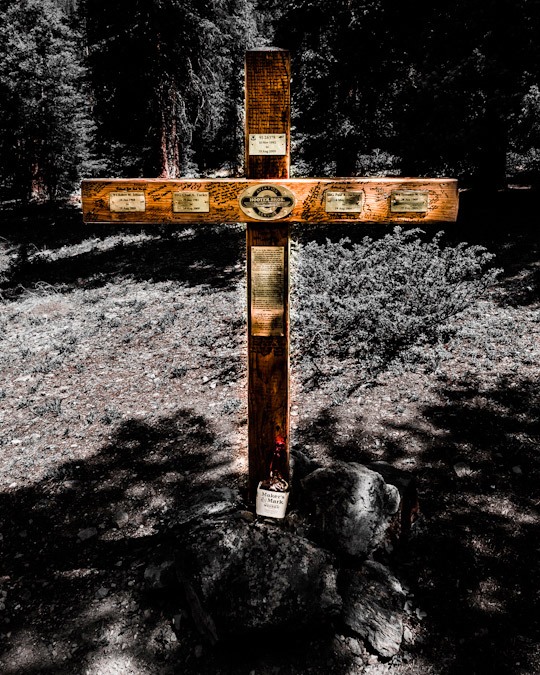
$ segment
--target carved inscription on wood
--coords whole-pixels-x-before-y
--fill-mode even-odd
[[[280,336],[284,334],[284,266],[285,256],[284,247],[268,246],[251,246],[251,334],[255,336]]]

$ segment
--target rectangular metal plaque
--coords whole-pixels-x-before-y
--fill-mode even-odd
[[[189,191],[185,191],[181,192],[173,192],[173,212],[178,213],[204,212],[208,213],[210,209],[209,206],[209,192]]]
[[[360,191],[327,191],[325,198],[325,211],[329,213],[361,213],[363,208],[363,201],[364,193]]]
[[[109,195],[109,210],[112,212],[145,212],[145,196],[144,192],[111,192]]]
[[[393,213],[407,213],[412,212],[419,213],[428,211],[428,191],[408,190],[395,190],[391,192],[390,203],[390,211]]]
[[[286,134],[249,134],[249,155],[271,155],[282,156],[286,155],[287,149],[287,138]]]
[[[258,336],[280,336],[284,334],[284,274],[285,254],[284,247],[266,246],[251,246],[251,335]]]

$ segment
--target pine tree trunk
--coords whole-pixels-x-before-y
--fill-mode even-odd
[[[164,84],[160,87],[161,117],[160,152],[160,161],[161,167],[160,178],[176,178],[180,177],[180,161],[178,143],[176,112],[176,91],[171,93],[171,89]]]

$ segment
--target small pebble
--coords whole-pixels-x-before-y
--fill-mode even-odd
[[[84,541],[96,536],[97,536],[98,532],[96,528],[86,528],[78,532],[78,537],[80,541]]]
[[[408,644],[412,644],[413,642],[413,637],[412,632],[409,627],[405,626],[403,632],[403,638],[404,642]]]

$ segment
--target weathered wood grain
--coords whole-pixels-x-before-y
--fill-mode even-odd
[[[308,221],[314,223],[348,222],[407,223],[455,222],[458,210],[458,188],[456,179],[398,178],[371,178],[271,179],[263,178],[255,180],[251,175],[244,179],[184,179],[174,180],[152,179],[112,179],[84,180],[82,184],[83,217],[85,222],[210,223],[260,222],[248,217],[239,207],[238,196],[247,186],[269,183],[285,186],[295,194],[296,204],[290,215],[283,219],[279,223]],[[391,213],[390,206],[391,191],[405,189],[428,191],[429,210],[425,213]],[[325,191],[340,191],[361,190],[365,194],[362,213],[326,213],[325,208]],[[209,213],[173,213],[173,193],[177,191],[200,191],[209,193]],[[114,213],[109,210],[109,198],[110,192],[144,191],[146,203],[146,212]]]
[[[268,477],[269,468],[278,437],[286,443],[279,469],[282,476],[290,482],[289,469],[289,224],[281,220],[270,223],[251,222],[242,211],[238,219],[246,221],[248,323],[248,443],[249,463],[248,489],[250,501],[254,501],[258,482]],[[240,183],[242,190],[254,179],[272,179],[268,182],[280,184],[280,179],[288,179],[290,162],[290,58],[288,52],[280,50],[247,51],[245,64],[246,82],[246,180]],[[251,246],[284,246],[283,336],[254,336],[251,329]],[[248,133],[284,133],[287,137],[286,156],[250,157]]]
[[[249,178],[265,178],[280,179],[289,177],[290,161],[290,55],[288,51],[274,48],[247,51],[245,58],[245,139],[246,167],[245,175]],[[264,156],[250,155],[249,150],[249,134],[286,134],[286,154],[282,156]]]

